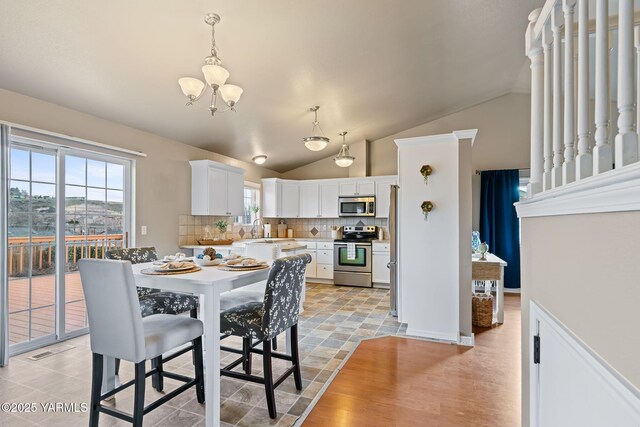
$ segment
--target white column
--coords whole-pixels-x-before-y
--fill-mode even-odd
[[[595,137],[595,147],[593,153],[593,173],[598,174],[612,169],[613,153],[609,135],[610,131],[610,98],[609,87],[610,83],[609,72],[609,49],[608,0],[597,0],[596,5],[596,36],[595,81],[595,122],[596,126]]]
[[[548,190],[552,188],[552,182],[553,150],[552,146],[553,140],[553,132],[552,75],[552,37],[549,25],[545,25],[542,36],[544,71],[543,121],[544,121],[543,130],[543,142],[544,146],[543,153],[544,161],[543,184],[543,190]]]
[[[530,197],[542,191],[543,156],[543,50],[540,40],[535,39],[533,28],[540,14],[540,9],[537,9],[529,14],[529,27],[527,31],[527,55],[531,62],[531,129],[530,178],[527,191],[529,197]]]
[[[634,99],[635,95],[634,84],[634,62],[633,23],[634,0],[619,0],[618,56],[618,97],[617,102],[619,114],[618,121],[618,133],[615,138],[615,167],[619,168],[638,161],[638,136],[634,128],[635,112]]]
[[[552,189],[562,185],[562,165],[564,160],[562,142],[562,86],[561,39],[562,21],[561,10],[556,7],[553,12],[551,18],[551,26],[553,37],[553,140],[553,166],[551,175],[552,185]]]
[[[574,45],[573,32],[574,10],[576,0],[563,0],[564,24],[565,43],[564,60],[564,160],[562,173],[563,185],[574,181],[576,176],[575,167],[575,102],[574,93]]]
[[[590,102],[589,85],[589,21],[588,0],[578,0],[578,102],[578,119],[577,123],[578,147],[578,155],[576,159],[576,180],[587,178],[593,174],[593,162],[590,148],[589,119],[589,106]]]
[[[636,53],[636,79],[637,83],[636,88],[636,127],[635,127],[637,134],[640,130],[640,26],[634,26],[634,42]]]

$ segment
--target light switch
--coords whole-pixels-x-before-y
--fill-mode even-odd
[[[141,235],[147,235],[147,226],[143,225],[142,227],[141,225]]]

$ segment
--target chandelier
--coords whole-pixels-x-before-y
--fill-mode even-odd
[[[349,151],[349,147],[347,145],[345,141],[345,137],[348,132],[344,131],[339,134],[343,138],[343,142],[342,147],[338,155],[334,159],[337,166],[342,167],[348,167],[352,164],[356,157],[351,156]]]
[[[215,25],[220,22],[220,16],[214,13],[210,13],[205,16],[205,23],[211,26],[211,49],[210,56],[205,57],[205,64],[202,68],[202,72],[204,76],[205,83],[198,79],[190,77],[179,78],[178,82],[184,95],[188,98],[187,106],[191,105],[205,94],[207,87],[211,87],[210,105],[208,109],[213,117],[216,112],[235,111],[235,105],[239,100],[244,90],[236,85],[226,83],[229,76],[229,72],[221,66],[222,62],[218,56],[218,50],[215,39]],[[217,105],[219,93],[227,108],[222,110],[218,109]]]
[[[315,118],[313,123],[312,134],[313,136],[303,138],[303,142],[308,149],[312,151],[320,151],[324,149],[330,141],[330,139],[324,136],[321,128],[317,118],[317,112],[320,107],[315,105],[308,110],[315,113]]]

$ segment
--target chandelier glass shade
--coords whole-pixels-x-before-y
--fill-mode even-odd
[[[205,23],[211,26],[211,54],[205,58],[205,64],[202,68],[202,72],[206,84],[197,78],[189,77],[183,77],[178,80],[179,85],[183,93],[188,99],[187,106],[191,105],[202,97],[207,92],[207,88],[211,88],[210,104],[208,108],[212,116],[217,112],[222,112],[230,110],[235,112],[235,105],[239,100],[244,90],[236,85],[226,84],[230,74],[228,70],[221,66],[222,62],[218,56],[218,50],[215,39],[215,25],[220,22],[220,16],[213,13],[205,15]],[[218,95],[219,93],[227,108],[221,110],[217,107]]]
[[[350,155],[349,148],[345,141],[345,137],[347,133],[346,131],[339,134],[343,139],[343,143],[340,151],[338,155],[334,159],[337,166],[342,167],[347,167],[351,166],[355,159],[355,157]]]
[[[314,112],[315,118],[313,123],[312,134],[313,136],[303,138],[303,142],[308,149],[312,151],[320,151],[324,149],[330,141],[330,139],[324,136],[321,128],[317,118],[317,112],[320,108],[319,106],[315,106],[308,110]]]

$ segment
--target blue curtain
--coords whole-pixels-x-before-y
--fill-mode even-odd
[[[508,263],[504,273],[505,288],[520,288],[520,257],[519,224],[514,204],[519,201],[519,170],[497,170],[481,172],[480,239],[489,245],[489,251]]]

